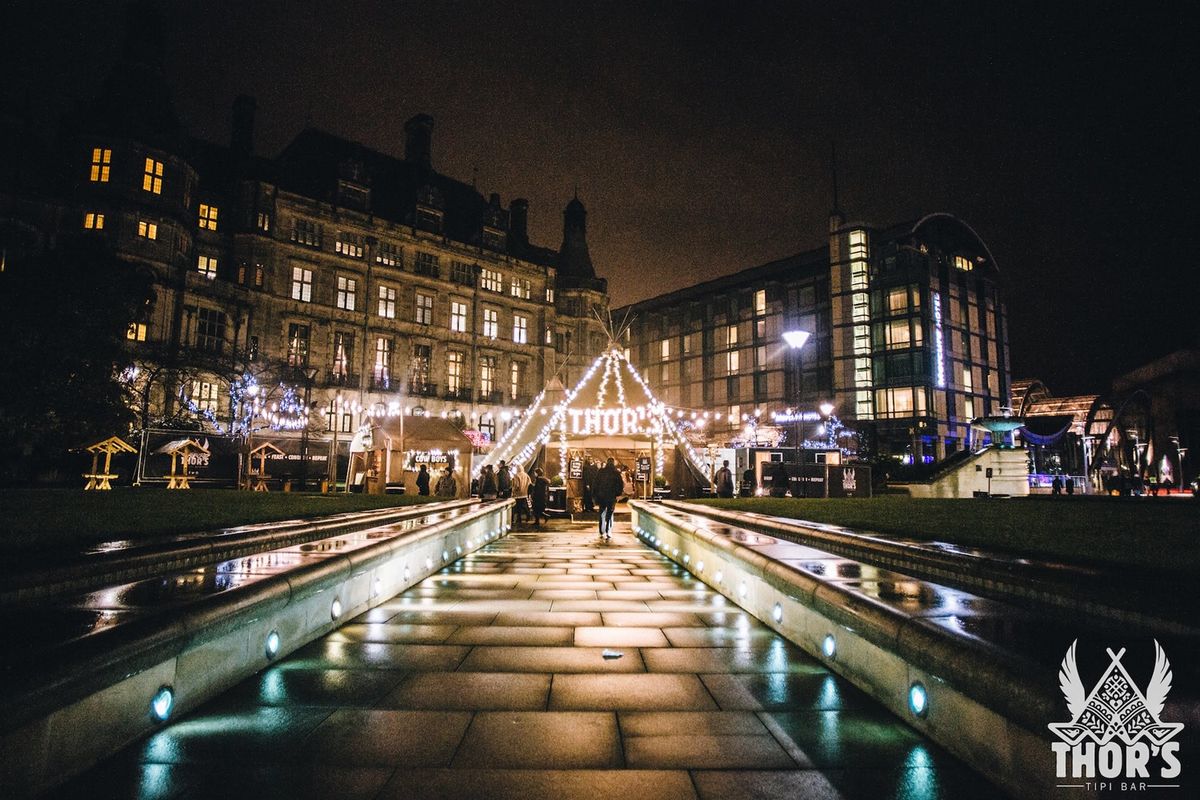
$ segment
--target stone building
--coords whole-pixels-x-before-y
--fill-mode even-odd
[[[566,206],[561,249],[542,248],[528,240],[528,201],[485,194],[435,170],[432,117],[418,113],[404,125],[403,156],[382,153],[320,129],[305,129],[276,157],[254,151],[255,101],[237,97],[229,143],[204,142],[188,135],[175,115],[162,67],[162,22],[142,5],[131,7],[125,47],[94,103],[65,122],[59,146],[41,154],[43,169],[22,168],[36,148],[30,141],[5,151],[14,157],[0,187],[0,231],[7,249],[52,247],[60,234],[79,231],[107,239],[120,257],[154,272],[156,299],[128,329],[145,425],[174,417],[201,416],[218,429],[242,412],[230,385],[249,376],[272,391],[286,385],[315,405],[312,433],[350,432],[363,410],[382,407],[450,417],[495,439],[556,372],[571,382],[608,342],[599,319],[607,312],[606,282],[596,276],[588,252],[585,209],[577,197]]]
[[[626,336],[632,358],[658,386],[665,403],[684,409],[707,411],[736,429],[748,418],[767,424],[800,416],[805,425],[781,423],[789,442],[814,436],[822,405],[862,434],[869,450],[910,463],[938,461],[970,442],[972,418],[1000,413],[1009,403],[1010,385],[1006,314],[997,266],[986,245],[968,224],[944,212],[888,227],[845,221],[837,211],[830,218],[828,245],[614,310],[614,318],[633,320]]]

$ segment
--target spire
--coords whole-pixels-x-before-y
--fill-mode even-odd
[[[559,251],[556,265],[560,282],[567,286],[582,286],[596,279],[595,271],[591,260],[586,237],[586,221],[587,213],[585,207],[576,194],[564,209],[563,241]]]

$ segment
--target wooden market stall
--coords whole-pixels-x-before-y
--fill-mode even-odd
[[[210,455],[210,450],[193,439],[179,439],[171,441],[154,451],[158,454],[168,454],[171,459],[171,465],[167,489],[178,489],[183,490],[190,489],[190,477],[188,473],[189,459],[196,457],[206,457]]]
[[[416,478],[421,464],[425,465],[430,473],[430,493],[434,493],[437,482],[445,469],[450,469],[456,480],[458,497],[469,497],[472,441],[453,424],[439,417],[397,415],[378,419],[371,427],[370,435],[358,435],[352,445],[347,486],[361,485],[366,493],[382,493],[386,491],[417,493]]]
[[[93,455],[91,471],[81,476],[87,479],[84,490],[111,490],[111,480],[119,477],[112,472],[111,460],[113,455],[119,453],[137,453],[136,449],[117,436],[113,436],[83,448]],[[103,470],[99,466],[99,460],[102,453],[104,457]]]
[[[267,470],[267,460],[271,457],[283,458],[287,456],[283,450],[271,442],[263,442],[253,448],[250,452],[251,467],[249,474],[252,481],[250,487],[253,491],[264,492],[269,491],[268,483],[271,477]],[[258,460],[257,470],[254,466],[254,459]]]

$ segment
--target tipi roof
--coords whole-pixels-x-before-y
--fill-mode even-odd
[[[663,404],[656,397],[645,379],[632,365],[621,349],[614,346],[598,356],[574,387],[567,390],[556,376],[551,380],[519,420],[500,440],[477,468],[503,461],[528,464],[543,445],[558,445],[565,460],[565,451],[569,445],[622,448],[632,441],[657,443],[660,452],[665,448],[681,448],[697,469],[702,471],[700,458],[683,435]]]

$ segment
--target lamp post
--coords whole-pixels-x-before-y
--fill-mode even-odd
[[[314,367],[307,367],[302,371],[305,381],[304,408],[303,412],[305,416],[301,434],[301,491],[306,491],[309,468],[308,444],[309,440],[311,393],[313,384],[318,373],[318,369]]]
[[[790,350],[795,353],[796,367],[796,396],[797,404],[794,418],[795,430],[796,464],[800,463],[801,426],[802,378],[802,365],[800,361],[800,351],[811,337],[811,332],[797,329],[783,332],[782,337]]]

